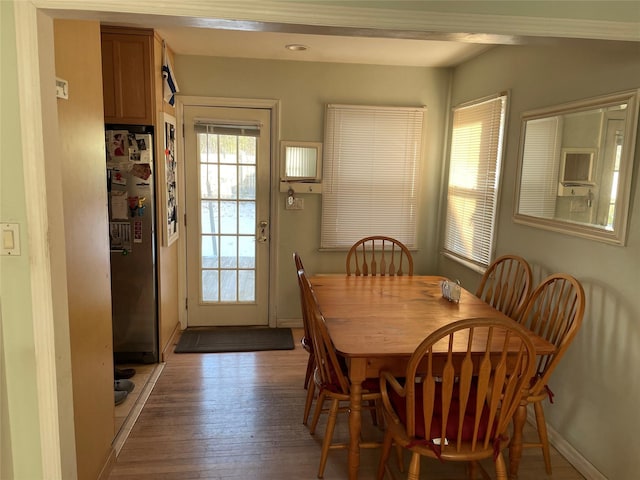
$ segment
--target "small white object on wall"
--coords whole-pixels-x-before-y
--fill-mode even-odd
[[[56,77],[56,97],[59,98],[64,99],[68,99],[68,81],[65,80],[58,77]]]
[[[2,241],[0,254],[4,256],[20,256],[20,243],[19,224],[15,223],[1,223],[1,235]]]

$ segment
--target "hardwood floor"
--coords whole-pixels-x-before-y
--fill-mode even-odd
[[[316,478],[326,414],[322,418],[314,437],[301,422],[306,391],[302,387],[308,354],[299,345],[302,329],[294,331],[296,350],[224,354],[169,354],[165,366],[120,453],[109,476],[109,480],[185,480],[196,479],[219,480],[311,480]],[[537,450],[525,450],[519,476],[520,480],[576,480],[584,478],[553,449],[552,454],[553,477],[546,476],[541,455]],[[423,460],[421,479],[444,480],[465,479],[464,465]],[[331,450],[323,478],[342,480],[347,478],[347,450]],[[367,480],[375,478],[379,449],[362,450],[360,479]],[[364,416],[363,437],[381,439],[382,433],[370,423],[370,417]],[[340,418],[333,439],[346,441],[348,432],[346,418]],[[525,432],[525,438],[535,434],[529,426]],[[494,477],[493,469],[489,462],[488,471]],[[396,473],[397,478],[407,478],[402,474]]]

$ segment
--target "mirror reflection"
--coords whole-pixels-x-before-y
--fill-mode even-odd
[[[281,180],[286,181],[319,181],[321,177],[322,167],[322,144],[313,142],[297,142],[281,141],[281,155],[282,167]]]
[[[516,222],[620,244],[624,243],[637,121],[637,91],[632,91],[525,113],[523,117],[520,151],[519,180],[516,195],[516,209],[514,218]]]

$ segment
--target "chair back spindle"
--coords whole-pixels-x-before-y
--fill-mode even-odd
[[[361,239],[352,246],[347,254],[346,265],[346,269],[347,275],[364,276],[388,275],[392,276],[413,275],[413,261],[411,253],[403,243],[390,237],[384,236],[370,236]]]
[[[534,370],[535,360],[535,348],[526,329],[514,322],[504,318],[471,318],[454,322],[433,332],[418,346],[410,358],[403,381],[395,378],[388,372],[381,372],[380,386],[385,416],[388,424],[377,478],[383,478],[392,443],[413,452],[408,478],[419,478],[420,455],[443,460],[474,462],[484,458],[494,458],[498,478],[506,479],[506,467],[501,451],[508,443],[508,428],[522,398],[522,389],[526,387]]]
[[[505,255],[498,258],[488,267],[483,276],[476,292],[476,296],[511,318],[517,320],[528,298],[532,283],[532,272],[528,263],[524,258],[514,255]]]
[[[537,380],[532,389],[533,394],[539,393],[548,382],[550,376],[576,335],[582,323],[585,309],[585,296],[583,287],[577,279],[570,275],[561,273],[557,273],[549,276],[540,283],[531,295],[521,315],[520,323],[537,335],[544,338],[556,347],[555,353],[539,356],[535,373]]]

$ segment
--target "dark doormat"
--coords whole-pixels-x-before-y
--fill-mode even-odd
[[[294,348],[293,336],[290,328],[266,328],[244,327],[199,327],[197,328],[189,328],[182,332],[181,338],[175,348],[175,353],[209,353],[261,351],[270,350],[288,350]]]

